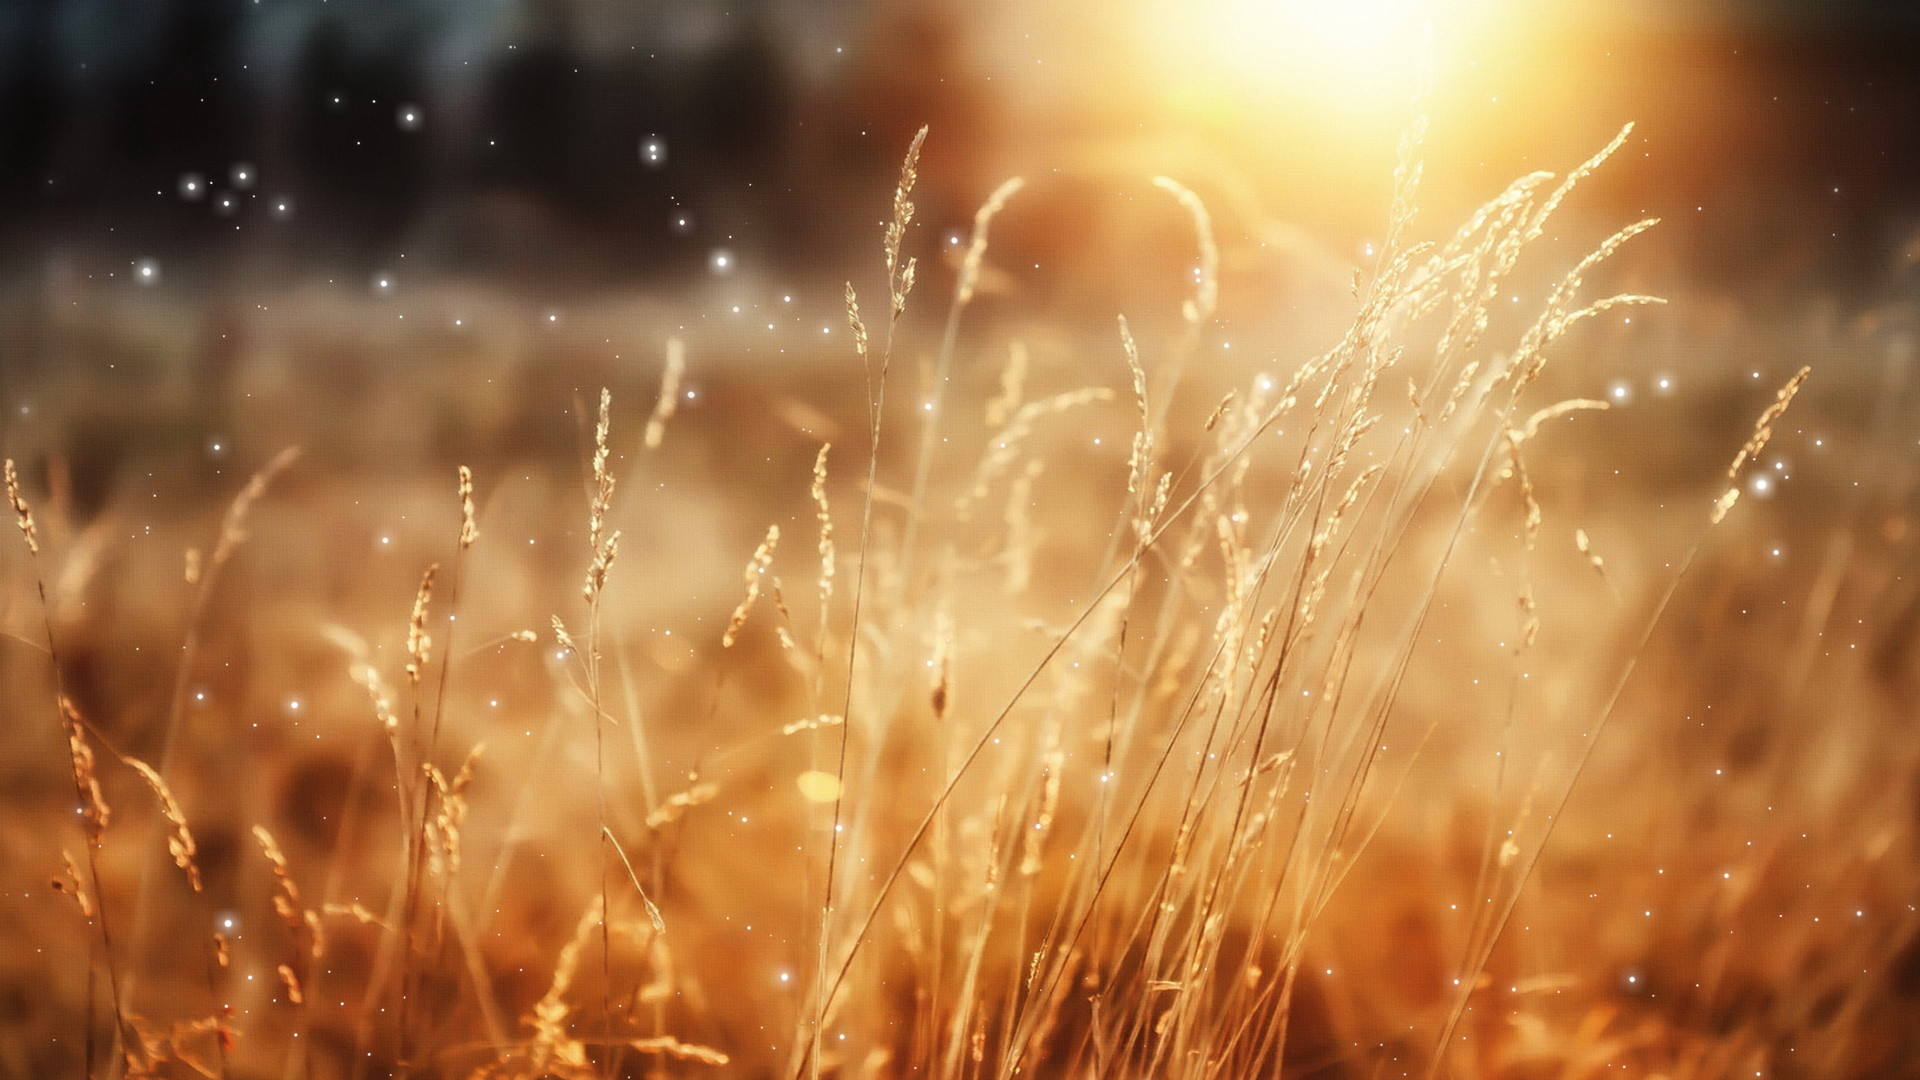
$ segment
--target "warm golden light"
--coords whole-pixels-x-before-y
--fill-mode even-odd
[[[1413,88],[1430,40],[1438,51],[1457,50],[1487,24],[1482,0],[1207,0],[1174,15],[1182,25],[1164,27],[1163,41],[1187,41],[1203,55],[1182,61],[1186,72],[1204,71],[1239,95],[1251,92],[1310,101],[1340,109],[1404,102]]]
[[[1242,74],[1270,78],[1299,74],[1355,90],[1371,90],[1386,82],[1399,83],[1417,58],[1422,31],[1436,4],[1431,0],[1215,0],[1209,6],[1210,36],[1224,59]]]
[[[140,20],[31,0],[0,24],[0,238],[0,784],[0,1080],[1545,1080],[1920,1080],[1920,502],[1919,23],[1885,0],[1030,0],[976,2],[390,1],[370,20],[342,0],[142,0]]]

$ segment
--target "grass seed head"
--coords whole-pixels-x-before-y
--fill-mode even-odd
[[[643,443],[648,450],[658,449],[662,445],[667,425],[676,413],[685,369],[685,342],[677,336],[668,338],[659,394],[644,433]]]
[[[475,506],[473,496],[473,477],[470,468],[462,464],[458,469],[458,493],[461,511],[461,525],[459,535],[459,546],[463,549],[470,548],[478,537]]]
[[[1776,398],[1762,413],[1758,419],[1753,433],[1735,456],[1727,471],[1728,480],[1737,482],[1730,485],[1715,504],[1710,514],[1710,523],[1719,524],[1738,500],[1740,492],[1737,481],[1742,466],[1759,455],[1771,439],[1776,422],[1781,418],[1809,376],[1812,368],[1803,365],[1777,392]]]
[[[36,526],[31,508],[20,492],[17,470],[13,459],[9,458],[4,461],[4,476],[8,497],[16,516],[17,525],[22,533],[30,553],[36,555],[39,549]]]
[[[202,881],[197,859],[198,850],[185,816],[177,800],[162,776],[149,764],[136,758],[124,757],[125,762],[142,776],[159,801],[162,815],[169,824],[168,849],[176,865],[187,877],[194,892],[202,892]]]
[[[778,524],[769,526],[766,536],[756,549],[744,572],[745,595],[732,614],[722,640],[723,647],[731,648],[735,643],[761,591],[762,581],[768,570],[780,537]]]
[[[111,810],[104,797],[97,773],[95,756],[85,734],[85,723],[71,700],[63,696],[58,703],[67,732],[71,765],[75,786],[81,801],[82,824],[90,842],[98,846],[111,820]]]
[[[438,564],[431,564],[424,573],[417,591],[409,622],[407,640],[408,661],[406,671],[410,683],[417,686],[429,661],[432,641],[428,628],[429,607]]]
[[[988,243],[988,235],[991,222],[1005,207],[1014,194],[1018,193],[1025,185],[1024,178],[1014,177],[1005,181],[995,189],[975,213],[970,243],[963,259],[956,292],[956,303],[963,307],[971,302],[980,276]]]

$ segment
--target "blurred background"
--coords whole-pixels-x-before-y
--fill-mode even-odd
[[[1768,283],[1815,280],[1864,300],[1912,239],[1916,16],[1895,2],[1500,3],[1496,0],[1371,0],[1350,4],[1209,0],[1189,5],[854,3],[483,3],[19,0],[0,21],[5,260],[16,286],[99,291],[111,283],[161,286],[183,302],[331,279],[364,296],[387,271],[397,299],[427,279],[468,278],[555,299],[588,289],[695,290],[714,271],[762,281],[813,276],[870,235],[874,205],[909,134],[931,124],[922,222],[933,238],[962,227],[985,192],[1009,174],[1046,176],[1034,224],[1006,231],[1021,256],[1106,259],[1100,225],[1137,176],[1176,171],[1215,200],[1229,246],[1246,241],[1252,216],[1295,225],[1344,262],[1379,228],[1395,136],[1406,124],[1425,26],[1435,35],[1431,174],[1447,197],[1429,204],[1440,219],[1523,170],[1582,156],[1631,119],[1637,151],[1587,197],[1595,212],[1667,217],[1659,245],[1691,279],[1751,298]]]
[[[1641,654],[1621,715],[1582,779],[1533,888],[1541,932],[1511,962],[1554,987],[1563,968],[1624,1015],[1620,1045],[1646,1049],[1646,1075],[1730,1075],[1764,1047],[1766,1075],[1897,1075],[1920,1061],[1916,924],[1920,585],[1915,584],[1920,292],[1920,9],[1892,0],[1252,0],[860,3],[847,0],[9,0],[0,6],[0,450],[18,461],[54,562],[44,564],[66,691],[121,750],[158,758],[176,696],[187,702],[171,777],[194,821],[221,918],[271,924],[248,823],[272,820],[313,893],[375,905],[384,868],[343,823],[393,813],[363,779],[382,742],[343,666],[341,627],[398,670],[414,587],[458,531],[453,466],[479,476],[484,540],[469,571],[452,736],[532,771],[530,812],[477,805],[475,832],[573,846],[592,808],[576,779],[592,747],[547,726],[569,669],[546,648],[499,643],[573,604],[585,559],[583,478],[597,388],[609,385],[628,441],[652,407],[671,338],[686,349],[677,416],[659,455],[617,454],[623,551],[612,587],[635,709],[651,716],[647,807],[695,771],[746,792],[696,838],[726,841],[771,784],[752,740],[801,709],[794,685],[712,673],[771,661],[770,637],[716,660],[745,561],[770,520],[791,523],[790,549],[811,543],[806,481],[820,441],[836,443],[836,499],[849,533],[866,435],[865,386],[842,306],[851,279],[875,328],[885,301],[879,242],[906,144],[928,125],[908,249],[921,269],[896,356],[901,425],[880,453],[881,496],[908,487],[946,310],[978,205],[1009,176],[1028,181],[995,222],[978,296],[959,327],[951,404],[971,418],[998,390],[1011,345],[1028,350],[1036,389],[1127,385],[1112,320],[1127,315],[1150,365],[1174,351],[1197,272],[1193,221],[1151,181],[1169,175],[1205,201],[1219,242],[1220,303],[1175,410],[1203,417],[1223,391],[1337,342],[1385,236],[1400,134],[1427,117],[1418,235],[1437,239],[1520,174],[1575,167],[1631,122],[1624,148],[1577,191],[1513,284],[1514,316],[1490,335],[1508,349],[1554,277],[1622,224],[1662,219],[1604,269],[1605,287],[1672,301],[1593,321],[1550,367],[1541,396],[1605,399],[1612,410],[1556,433],[1565,458],[1532,462],[1555,552],[1538,570],[1561,620],[1541,648],[1569,673],[1537,735],[1559,784],[1572,783],[1585,688]],[[6,719],[0,738],[0,1076],[71,1075],[81,942],[44,888],[60,847],[41,826],[70,793],[41,705],[51,684],[30,564],[11,541],[0,554]],[[1112,523],[1089,482],[1121,483],[1132,418],[1119,406],[1074,422],[1085,465],[1048,472],[1032,619],[1064,620]],[[1454,770],[1482,745],[1442,735],[1418,770],[1374,884],[1443,890],[1487,786]],[[580,910],[521,877],[580,892],[592,869],[493,865],[490,959],[517,1008],[538,996]],[[1512,595],[1463,587],[1444,604],[1434,678],[1407,693],[1416,718],[1485,707],[1505,654],[1464,646],[1511,624]],[[1816,375],[1643,654],[1636,638],[1753,419],[1802,363]],[[743,955],[753,859],[729,849],[711,880],[690,874],[661,900],[712,965]],[[1331,957],[1437,980],[1456,956],[1443,928],[1366,911],[1332,914]],[[1302,1030],[1302,1074],[1367,1075],[1377,1061],[1338,1049],[1402,1010],[1399,976],[1337,992]],[[202,616],[182,573],[248,477],[291,444],[304,453],[252,510],[249,541]],[[164,967],[167,926],[201,926],[202,910],[144,912],[127,950]],[[936,491],[963,486],[985,431],[968,418],[934,466]],[[318,1076],[358,1047],[346,1022],[313,1032]],[[1848,1053],[1794,1073],[1790,1048],[1839,1030]],[[1571,546],[1577,524],[1607,561],[1604,582]],[[130,898],[150,855],[118,864]],[[997,687],[1020,668],[1013,658],[979,675]],[[267,1013],[271,963],[250,1006]]]

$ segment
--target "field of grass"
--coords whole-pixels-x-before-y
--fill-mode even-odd
[[[1294,327],[1268,355],[1224,348],[1217,311],[1231,292],[1207,202],[1172,179],[1144,187],[1181,223],[1184,296],[1108,325],[1054,324],[997,294],[984,330],[971,320],[997,275],[992,229],[1028,192],[1002,186],[946,261],[915,222],[916,138],[871,258],[819,295],[820,340],[784,359],[742,359],[746,335],[608,302],[529,333],[455,330],[452,312],[503,308],[447,287],[440,329],[396,329],[366,310],[300,295],[207,329],[140,306],[37,324],[68,369],[14,374],[7,485],[22,536],[1,550],[0,1076],[283,1077],[1188,1077],[1894,1077],[1920,1069],[1920,859],[1910,505],[1917,477],[1902,338],[1882,325],[1724,328],[1633,266],[1641,223],[1573,212],[1613,149],[1516,180],[1459,223],[1421,215],[1422,131],[1405,138],[1379,245],[1321,305],[1345,325]],[[168,357],[221,355],[238,338],[211,388]]]

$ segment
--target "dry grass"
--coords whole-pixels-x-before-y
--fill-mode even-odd
[[[1588,281],[1650,221],[1614,232],[1558,277],[1504,347],[1506,288],[1553,215],[1626,136],[1566,175],[1522,177],[1437,241],[1416,240],[1421,129],[1403,145],[1386,244],[1357,280],[1352,325],[1319,353],[1255,370],[1225,392],[1200,361],[1220,303],[1221,254],[1202,198],[1170,178],[1155,179],[1191,220],[1199,266],[1174,334],[1147,336],[1122,317],[1096,385],[1048,385],[1021,344],[975,397],[947,393],[995,219],[1023,186],[1009,180],[978,211],[932,363],[918,438],[889,429],[889,378],[916,278],[913,193],[925,128],[908,148],[881,243],[888,315],[871,342],[850,282],[844,304],[865,386],[868,461],[853,480],[829,472],[829,445],[807,439],[731,611],[714,599],[690,646],[623,615],[625,576],[671,591],[679,571],[653,547],[615,569],[621,541],[649,524],[614,501],[616,466],[635,492],[672,467],[687,348],[671,339],[646,425],[632,440],[600,391],[566,572],[583,604],[542,643],[523,627],[561,590],[504,590],[490,542],[526,528],[488,495],[502,471],[460,465],[409,613],[367,637],[329,622],[318,668],[359,735],[325,827],[283,847],[296,808],[221,797],[177,761],[218,585],[290,453],[265,466],[232,502],[210,559],[189,558],[190,609],[152,764],[114,751],[158,801],[150,841],[111,818],[86,726],[67,694],[54,613],[42,588],[45,655],[73,780],[84,857],[33,869],[79,905],[87,947],[46,953],[49,975],[84,974],[34,1068],[95,1076],[898,1077],[1600,1076],[1889,1075],[1914,1061],[1897,1019],[1916,919],[1895,900],[1914,879],[1910,823],[1894,807],[1828,855],[1835,881],[1887,910],[1863,936],[1803,928],[1793,971],[1722,946],[1722,933],[1785,904],[1792,883],[1764,852],[1716,873],[1678,835],[1731,829],[1732,795],[1679,822],[1643,789],[1608,787],[1607,796],[1653,807],[1618,819],[1683,855],[1605,919],[1565,899],[1632,860],[1541,870],[1638,664],[1692,573],[1718,559],[1714,529],[1686,534],[1687,553],[1649,571],[1560,516],[1556,439],[1603,401],[1535,401],[1579,325],[1652,297],[1589,294]],[[161,993],[182,980],[150,966],[149,924],[204,926],[205,1001]],[[474,681],[522,697],[527,739],[482,756]],[[42,536],[12,460],[5,481],[36,577],[73,535]],[[1766,408],[1726,478],[1759,459],[1807,377],[1803,367]],[[233,814],[247,820],[265,869],[208,856]],[[132,910],[142,986],[124,986],[112,930]],[[194,906],[149,872],[162,835]],[[1686,503],[1724,531],[1742,489]],[[818,542],[778,548],[782,521],[810,518]],[[1618,643],[1569,634],[1605,606]],[[276,928],[228,933],[233,923],[265,898]],[[1129,451],[1073,458],[1118,423]],[[775,572],[814,588],[796,621]],[[860,504],[850,550],[831,509]],[[673,536],[666,549],[726,548],[714,536]],[[749,617],[766,590],[776,617]]]

